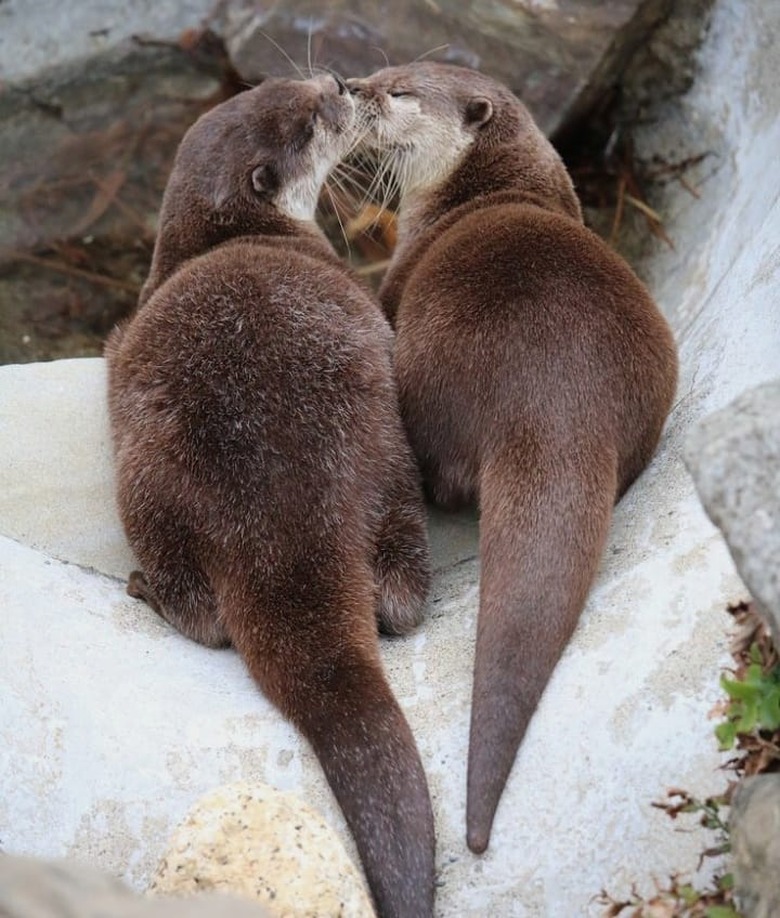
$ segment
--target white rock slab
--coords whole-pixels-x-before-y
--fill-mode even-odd
[[[0,451],[3,477],[0,492],[0,533],[63,560],[118,576],[127,576],[134,563],[118,517],[114,496],[114,478],[106,403],[106,373],[103,359],[72,359],[39,364],[32,369],[28,366],[0,366]]]
[[[473,519],[433,514],[431,526],[437,572],[427,622],[414,636],[381,643],[390,679],[416,733],[434,797],[440,878],[437,913],[441,918],[563,916],[596,913],[592,900],[602,887],[624,896],[635,879],[647,890],[650,876],[695,869],[702,842],[696,833],[682,833],[651,805],[673,784],[703,796],[724,786],[707,713],[718,696],[718,668],[727,660],[724,605],[745,596],[723,542],[702,512],[680,458],[681,442],[692,421],[780,371],[780,315],[775,304],[780,275],[780,173],[775,164],[780,141],[774,59],[780,44],[780,7],[719,0],[703,57],[703,72],[687,103],[691,116],[672,126],[693,147],[703,124],[717,125],[727,166],[696,200],[680,189],[681,206],[667,227],[678,247],[647,266],[655,291],[678,329],[683,363],[679,399],[656,461],[618,507],[602,568],[581,622],[531,725],[498,812],[490,850],[480,859],[467,852],[464,836],[466,746],[477,593],[476,532]],[[100,360],[0,369],[0,681],[0,844],[9,851],[48,855],[77,854],[143,888],[172,830],[197,798],[219,784],[254,778],[297,793],[321,811],[355,851],[312,753],[258,693],[233,652],[201,649],[166,628],[145,605],[128,598],[119,579],[132,566],[113,510]]]

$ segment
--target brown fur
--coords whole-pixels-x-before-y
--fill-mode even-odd
[[[387,683],[380,660],[376,629],[403,634],[420,622],[430,576],[424,512],[417,471],[401,425],[391,367],[392,333],[378,306],[335,255],[311,219],[292,216],[284,194],[302,182],[296,206],[312,211],[324,174],[347,148],[354,104],[331,77],[302,82],[270,81],[225,103],[196,122],[182,142],[166,192],[152,270],[135,317],[112,335],[107,348],[110,414],[116,457],[119,508],[128,537],[144,571],[131,574],[128,591],[144,599],[184,634],[209,646],[233,644],[263,692],[310,740],[353,833],[380,916],[431,915],[434,887],[434,831],[427,783],[411,731]]]
[[[401,192],[399,245],[379,296],[397,331],[395,361],[403,419],[429,492],[437,503],[449,506],[479,501],[481,578],[469,756],[467,818],[469,847],[478,854],[487,847],[495,811],[519,745],[550,676],[577,623],[600,560],[614,503],[649,463],[676,391],[677,357],[671,332],[647,291],[623,260],[582,224],[580,208],[564,166],[523,105],[509,91],[481,74],[441,64],[420,63],[381,71],[366,80],[349,81],[367,129],[364,146],[393,161]],[[435,174],[430,172],[455,144],[456,156]]]

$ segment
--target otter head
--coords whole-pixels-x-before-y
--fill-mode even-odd
[[[183,262],[237,235],[296,233],[296,223],[313,221],[319,193],[329,172],[351,148],[355,137],[355,102],[341,79],[328,75],[301,81],[270,79],[209,110],[192,125],[181,141],[164,197],[152,269],[140,297],[140,304]]]
[[[171,182],[180,181],[186,186],[191,202],[198,200],[204,214],[219,222],[251,222],[258,212],[269,207],[294,220],[312,220],[321,187],[328,173],[347,152],[353,140],[355,105],[342,80],[329,75],[302,81],[269,79],[253,89],[239,94],[204,114],[187,132],[178,151]]]
[[[493,119],[494,103],[489,93],[483,92],[478,78],[473,87],[456,75],[470,73],[459,68],[427,63],[416,63],[404,66],[385,68],[364,79],[349,79],[347,84],[357,103],[357,119],[360,133],[359,150],[376,152],[395,178],[401,195],[437,185],[452,172],[479,134]]]
[[[529,112],[509,89],[484,74],[461,67],[435,62],[420,62],[382,69],[367,78],[346,81],[357,104],[358,150],[374,153],[402,199],[418,199],[438,191],[440,209],[445,210],[473,197],[497,191],[515,191],[533,198],[546,199],[551,207],[580,219],[580,208],[566,170],[552,146],[538,128]]]

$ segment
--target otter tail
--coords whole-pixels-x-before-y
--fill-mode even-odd
[[[426,778],[411,730],[387,682],[380,661],[371,590],[365,590],[365,603],[357,628],[354,619],[348,624],[349,632],[323,634],[316,624],[318,616],[333,616],[333,610],[318,609],[292,634],[288,617],[285,633],[258,635],[245,627],[230,635],[264,693],[293,722],[311,744],[353,835],[380,918],[426,918],[433,914],[435,854],[433,815]]]
[[[600,559],[616,495],[616,459],[603,447],[576,450],[542,449],[541,444],[524,442],[522,446],[492,457],[483,465],[480,487],[480,597],[472,701],[467,790],[467,844],[474,853],[482,853],[488,846],[494,815],[519,746],[544,689],[576,625]]]

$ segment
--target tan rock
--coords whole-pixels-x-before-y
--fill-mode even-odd
[[[199,800],[174,835],[149,889],[152,894],[188,894],[195,891],[216,890],[234,893],[264,903],[273,915],[282,918],[370,918],[374,913],[360,873],[348,856],[340,840],[319,815],[293,794],[279,792],[263,784],[238,783],[219,788]]]

